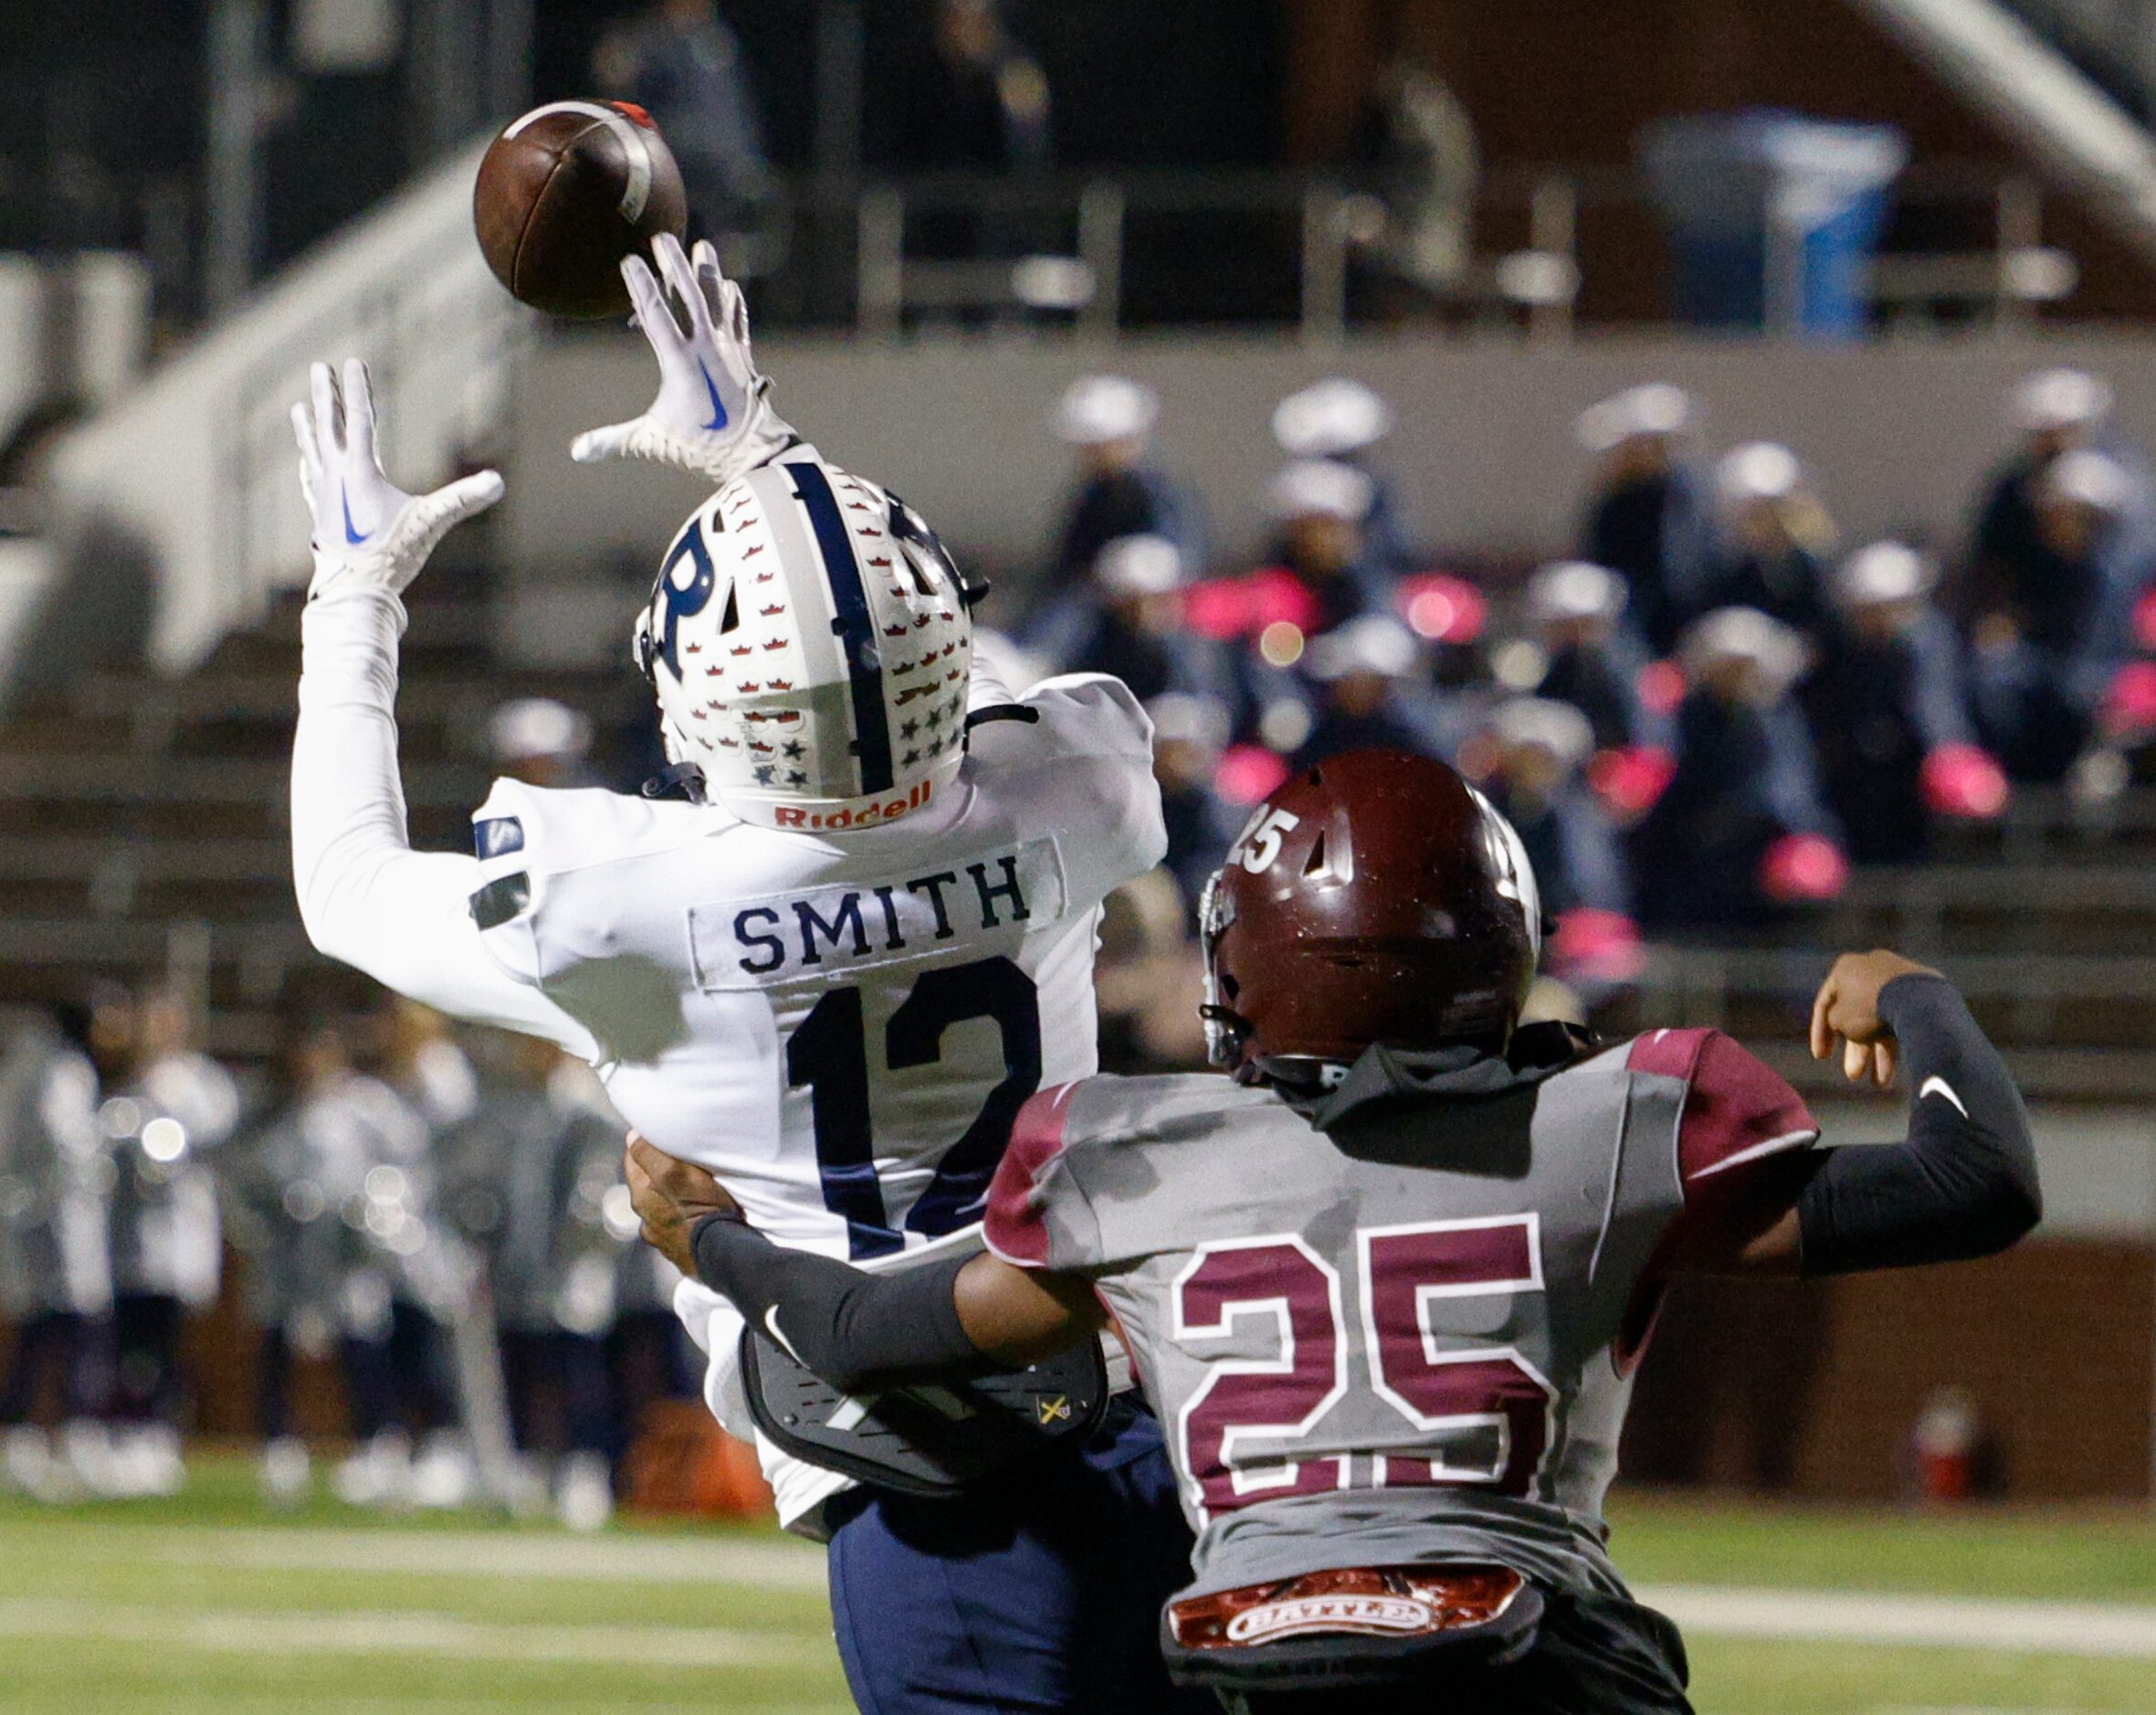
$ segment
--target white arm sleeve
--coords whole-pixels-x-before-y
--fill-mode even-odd
[[[416,854],[409,847],[394,710],[404,605],[385,590],[353,588],[309,602],[302,614],[303,656],[293,757],[291,821],[295,885],[303,922],[313,946],[401,994],[455,1016],[541,1036],[588,1059],[597,1052],[590,1033],[536,988],[516,979],[486,949],[469,910],[470,895],[485,881],[476,859],[456,854]]]

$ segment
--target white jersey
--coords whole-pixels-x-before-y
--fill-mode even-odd
[[[1048,680],[1015,700],[977,670],[967,762],[953,784],[892,823],[839,832],[759,828],[711,806],[500,783],[475,819],[476,860],[384,850],[381,814],[353,801],[394,776],[394,730],[380,722],[385,638],[380,597],[311,603],[294,781],[294,844],[302,909],[315,943],[405,994],[452,1013],[548,1036],[593,1062],[622,1117],[663,1150],[710,1167],[774,1241],[870,1264],[938,1244],[975,1245],[984,1195],[1017,1110],[1036,1089],[1089,1075],[1097,1066],[1092,969],[1099,903],[1111,889],[1158,863],[1165,847],[1147,719],[1120,681],[1092,675]],[[685,1281],[676,1305],[712,1363],[706,1394],[729,1427],[747,1428],[732,1378],[740,1321],[717,1296]],[[765,1451],[784,1519],[800,1517],[840,1482]]]

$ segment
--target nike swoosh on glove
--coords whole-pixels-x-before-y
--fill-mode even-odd
[[[313,525],[312,548],[315,567],[308,599],[351,588],[370,586],[400,595],[423,568],[436,544],[456,524],[494,504],[505,490],[500,473],[487,469],[416,498],[390,483],[378,460],[375,417],[367,370],[359,360],[346,360],[340,375],[326,363],[310,365],[310,402],[293,405],[291,418],[300,450],[301,485]]]
[[[626,257],[620,267],[640,326],[658,363],[661,382],[656,398],[642,416],[581,434],[571,445],[572,458],[588,465],[620,457],[643,459],[702,475],[716,488],[769,461],[800,439],[770,404],[771,382],[755,368],[745,302],[739,286],[721,276],[715,247],[706,240],[696,244],[692,259],[670,234],[654,238],[652,251],[666,287],[639,256]],[[676,316],[675,300],[689,319],[686,332]]]

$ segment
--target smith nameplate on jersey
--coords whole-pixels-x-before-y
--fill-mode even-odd
[[[1030,921],[1054,921],[1064,913],[1065,882],[1055,840],[1038,839],[974,858],[871,881],[691,907],[689,916],[697,981],[703,989],[748,989],[829,974],[833,969],[884,964],[925,957],[953,947],[977,946],[984,936],[1022,933]]]

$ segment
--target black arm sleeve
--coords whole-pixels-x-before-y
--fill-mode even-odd
[[[881,1274],[868,1273],[831,1258],[779,1247],[738,1220],[710,1215],[698,1225],[692,1238],[698,1279],[732,1302],[751,1325],[774,1337],[814,1373],[850,1393],[878,1384],[980,1370],[985,1360],[962,1330],[955,1302],[954,1282],[969,1257],[958,1257]]]
[[[1878,1009],[1900,1045],[1902,1075],[1914,1093],[1906,1143],[1829,1149],[1797,1200],[1804,1273],[1817,1275],[1968,1259],[2000,1251],[2026,1233],[2041,1218],[2041,1197],[2032,1138],[2022,1100],[2001,1058],[1950,982],[1925,973],[1897,978],[1882,990]]]

